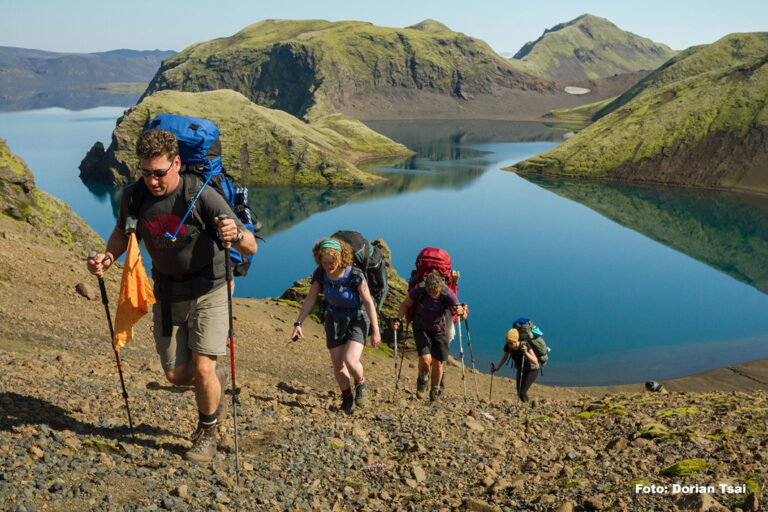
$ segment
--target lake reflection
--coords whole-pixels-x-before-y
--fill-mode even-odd
[[[530,181],[561,196],[578,202],[619,223],[667,246],[684,253],[768,294],[768,199],[759,196],[689,189],[634,186],[596,182],[585,182],[525,177]]]

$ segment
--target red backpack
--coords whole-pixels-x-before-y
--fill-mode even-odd
[[[411,276],[408,287],[408,292],[421,285],[423,294],[423,284],[426,277],[432,270],[436,270],[444,279],[445,285],[457,294],[457,284],[452,275],[450,255],[445,251],[439,248],[427,247],[422,250],[417,257],[415,264],[415,269],[411,272]],[[406,313],[406,320],[410,323],[419,300],[417,299],[413,305]],[[457,315],[452,315],[453,322],[457,320]],[[456,279],[458,279],[458,272],[456,272]]]

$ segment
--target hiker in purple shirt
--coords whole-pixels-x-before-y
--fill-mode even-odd
[[[428,387],[430,368],[431,367],[431,380],[430,401],[438,401],[442,393],[441,383],[443,375],[443,364],[449,356],[449,344],[454,335],[454,329],[452,315],[454,311],[462,320],[466,319],[468,311],[466,306],[460,304],[456,295],[445,283],[444,278],[436,271],[432,271],[424,281],[424,286],[415,286],[399,308],[398,319],[393,324],[394,329],[399,328],[399,321],[406,317],[406,313],[413,307],[413,332],[419,355],[419,373],[417,381],[417,397],[423,398]]]

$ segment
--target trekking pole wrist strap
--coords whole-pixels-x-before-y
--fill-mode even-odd
[[[108,251],[105,251],[105,255],[101,262],[102,264],[106,263],[107,259],[109,259],[110,266],[114,261],[114,258],[112,253]]]
[[[303,324],[299,321],[295,321],[297,322],[294,322],[294,327],[301,327],[302,325]]]

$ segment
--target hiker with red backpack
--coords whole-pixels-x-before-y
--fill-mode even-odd
[[[419,356],[417,384],[417,398],[424,398],[428,389],[431,402],[441,399],[444,362],[449,358],[449,345],[454,335],[453,324],[455,320],[454,316],[463,320],[467,319],[468,310],[465,305],[460,304],[456,294],[456,284],[458,272],[451,272],[450,256],[445,251],[435,248],[424,248],[416,259],[416,267],[411,278],[408,295],[400,306],[397,318],[392,324],[393,329],[397,330],[401,321],[408,320],[412,322],[414,336]],[[430,378],[431,369],[431,389],[429,389]]]
[[[191,207],[184,193],[185,187],[196,179],[187,172],[188,164],[184,161],[180,141],[170,130],[150,128],[139,136],[136,148],[142,178],[124,190],[117,223],[103,253],[88,258],[88,269],[100,277],[126,250],[129,239],[127,233],[133,231],[142,237],[151,259],[156,301],[153,311],[155,345],[166,377],[174,385],[194,385],[199,424],[192,437],[193,445],[185,454],[185,458],[196,463],[209,463],[216,453],[218,437],[218,422],[227,411],[224,390],[230,375],[225,366],[216,367],[217,357],[225,355],[229,325],[227,276],[225,259],[230,245],[245,257],[257,252],[256,238],[236,216],[227,199],[211,187],[200,188]],[[142,193],[134,213],[128,204],[140,189]],[[203,120],[194,119],[191,126],[197,127]],[[196,209],[195,215],[189,215],[193,205]]]
[[[309,315],[321,291],[327,304],[325,320],[326,345],[329,350],[335,378],[342,392],[342,410],[348,414],[352,413],[356,406],[363,407],[368,401],[368,388],[360,358],[370,329],[372,346],[376,348],[381,340],[375,304],[367,281],[365,272],[353,265],[354,252],[345,241],[334,238],[325,238],[315,243],[312,252],[317,267],[312,276],[311,285],[295,323],[291,338],[295,341],[303,337],[302,322]],[[350,379],[354,378],[354,395]]]

